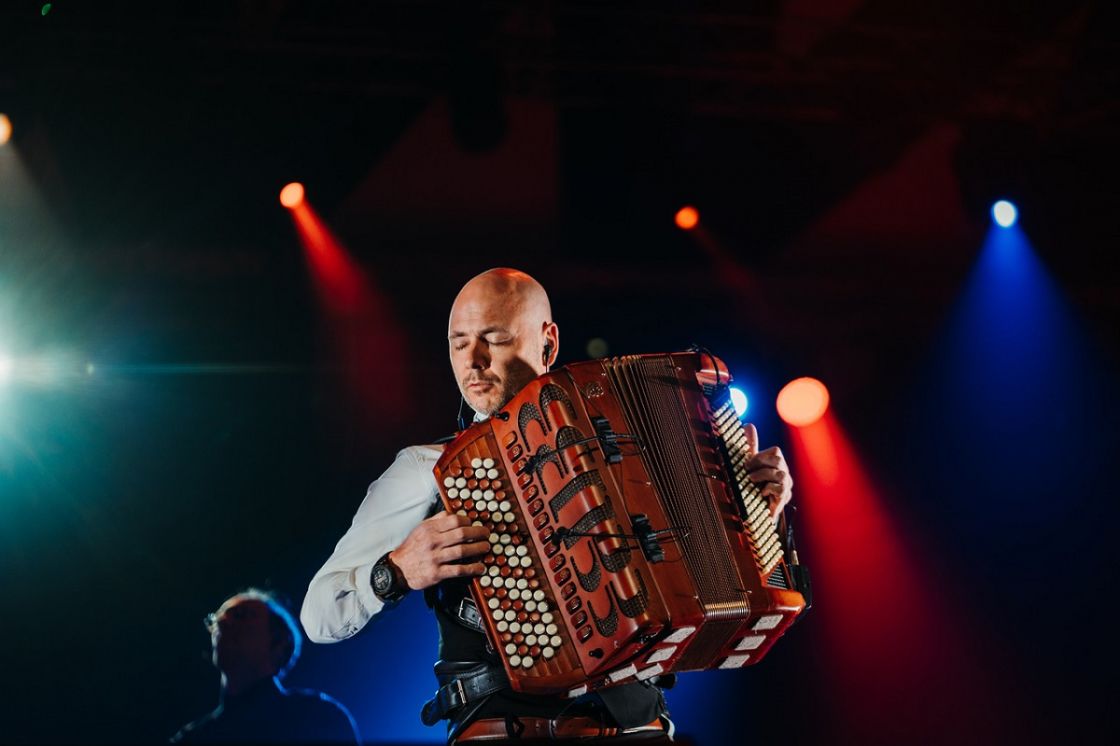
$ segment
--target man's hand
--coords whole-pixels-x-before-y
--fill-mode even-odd
[[[758,434],[754,425],[747,423],[744,428],[750,450],[756,454],[747,460],[748,477],[759,489],[760,493],[768,499],[771,516],[776,520],[792,496],[792,481],[786,461],[779,447],[775,446],[760,452],[758,450]]]
[[[468,517],[443,512],[425,520],[414,528],[402,544],[390,554],[390,558],[402,573],[410,589],[419,590],[429,587],[449,578],[469,576],[479,576],[485,573],[485,566],[481,561],[463,562],[473,558],[480,558],[490,549],[488,528],[472,525]]]

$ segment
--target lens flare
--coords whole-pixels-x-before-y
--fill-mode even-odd
[[[740,389],[732,386],[729,390],[729,394],[736,413],[740,418],[744,416],[748,408],[748,399],[745,393]]]
[[[691,230],[697,226],[699,221],[699,215],[697,210],[691,206],[685,206],[678,210],[675,216],[676,225],[683,230]]]
[[[289,209],[294,209],[304,202],[305,190],[302,184],[298,182],[293,182],[288,184],[281,190],[279,198],[282,205]]]
[[[1017,222],[1018,214],[1017,208],[1012,202],[1005,200],[1000,200],[993,204],[991,212],[994,221],[1002,228],[1010,228]]]
[[[792,426],[803,427],[812,424],[820,419],[828,409],[829,395],[827,388],[819,380],[809,377],[802,377],[789,382],[779,393],[776,403],[778,412],[783,421]]]

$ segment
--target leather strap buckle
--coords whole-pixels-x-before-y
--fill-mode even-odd
[[[475,603],[470,596],[464,596],[460,601],[456,610],[456,617],[466,626],[480,632],[484,632],[484,627],[482,621],[481,616]]]
[[[449,698],[450,702],[447,710],[451,710],[467,703],[467,697],[462,678],[457,678],[453,680],[454,690]]]

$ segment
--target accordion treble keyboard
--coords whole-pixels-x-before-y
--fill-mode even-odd
[[[566,366],[535,379],[494,417],[472,426],[446,447],[434,470],[445,507],[489,528],[490,551],[484,559],[486,574],[471,583],[472,593],[515,691],[570,694],[684,670],[741,666],[759,661],[805,606],[802,595],[789,587],[785,556],[764,498],[745,476],[745,461],[750,455],[740,421],[720,397],[729,381],[723,364],[709,355],[677,353],[609,359]]]

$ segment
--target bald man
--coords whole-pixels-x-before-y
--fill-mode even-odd
[[[499,660],[488,642],[469,592],[469,578],[485,573],[481,557],[489,549],[488,528],[472,526],[467,518],[442,511],[432,468],[443,451],[439,444],[404,448],[387,471],[371,485],[349,529],[310,584],[300,615],[309,639],[327,644],[349,638],[412,590],[423,590],[440,626],[440,660],[435,667],[440,688],[421,716],[428,725],[447,718],[449,743],[495,742],[505,737],[521,742],[609,736],[612,741],[668,741],[672,728],[657,680],[624,685],[575,699],[517,694],[510,690]],[[528,383],[549,369],[559,352],[559,335],[545,290],[536,280],[517,270],[498,267],[472,278],[455,297],[448,324],[449,359],[462,395],[479,422],[502,408]],[[781,452],[774,448],[756,454],[750,475],[770,497],[772,510],[776,515],[789,499],[791,483]]]

